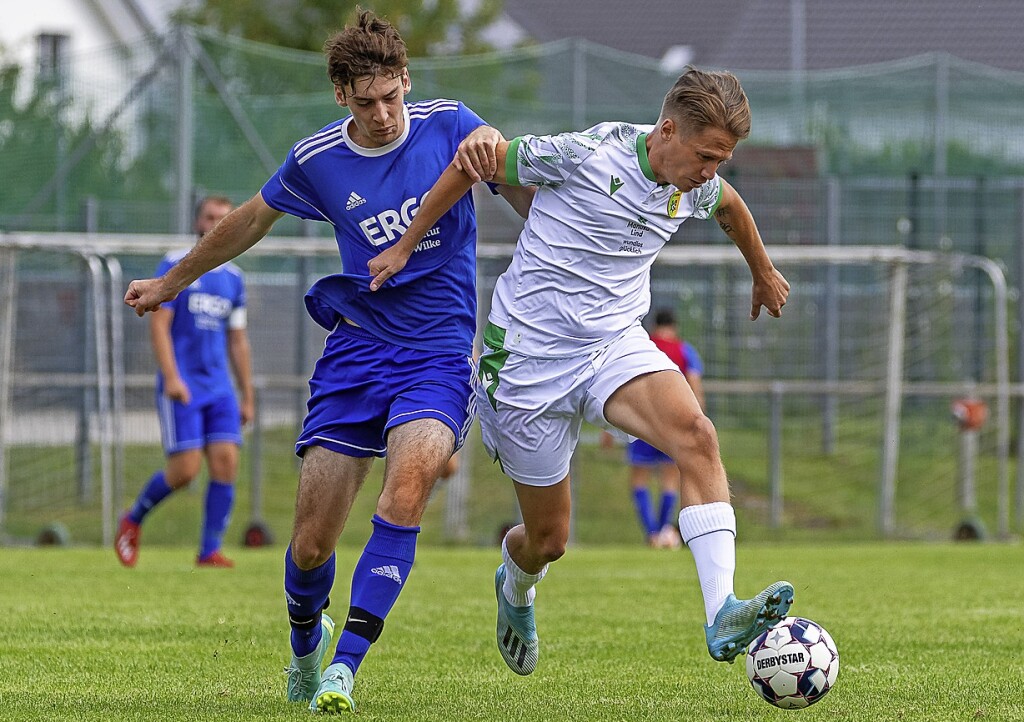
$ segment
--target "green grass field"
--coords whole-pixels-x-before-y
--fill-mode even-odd
[[[499,556],[495,548],[465,549],[422,544],[408,587],[357,677],[356,698],[361,720],[784,720],[1024,720],[1024,622],[1020,601],[1024,596],[1024,549],[1020,545],[884,544],[740,544],[737,591],[749,595],[776,578],[790,578],[797,592],[793,613],[818,621],[834,635],[843,661],[837,685],[817,706],[798,712],[778,711],[757,698],[741,665],[714,663],[703,648],[702,608],[690,554],[617,546],[578,546],[556,565],[538,591],[538,618],[543,650],[537,673],[521,679],[506,669],[495,648],[492,575]],[[283,668],[288,660],[287,625],[281,587],[283,545],[237,552],[235,570],[195,570],[190,546],[145,546],[138,569],[122,570],[107,549],[5,549],[0,556],[0,719],[21,721],[194,720],[296,720],[310,717],[306,709],[285,702]],[[341,548],[333,609],[340,617],[347,604],[348,579],[359,550]]]

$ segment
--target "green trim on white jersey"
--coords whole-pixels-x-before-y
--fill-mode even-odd
[[[512,139],[508,146],[506,155],[505,166],[506,184],[510,186],[520,186],[518,167],[518,149],[522,141],[522,137],[517,137]]]
[[[640,167],[645,177],[651,181],[657,183],[653,170],[650,165],[646,144],[646,140],[649,134],[647,133],[641,133],[637,136],[636,143],[636,149]]]
[[[714,216],[720,204],[722,199],[723,193],[722,180],[718,184],[717,197],[714,203],[709,212],[708,216],[709,218]]]

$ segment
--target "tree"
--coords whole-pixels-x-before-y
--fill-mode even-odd
[[[353,0],[202,0],[197,9],[184,15],[186,21],[210,27],[251,40],[297,49],[320,51],[327,36],[355,19],[358,3]],[[397,27],[407,45],[410,57],[459,53],[466,54],[484,52],[494,48],[481,37],[481,32],[496,20],[501,10],[503,0],[478,0],[472,9],[464,9],[461,0],[378,0],[367,8],[386,18]]]
[[[73,109],[71,100],[52,83],[35,77],[26,93],[19,92],[24,70],[0,52],[0,154],[10,172],[0,197],[0,225],[22,228],[63,229],[80,225],[79,210],[84,199],[100,188],[117,193],[110,179],[118,177],[124,152],[124,142],[117,130],[96,127],[87,108]]]

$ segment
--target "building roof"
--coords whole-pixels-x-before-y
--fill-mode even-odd
[[[547,0],[505,0],[504,13],[523,29],[526,35],[541,43],[572,37],[579,37],[602,45],[659,59],[673,46],[688,45],[693,48],[695,58],[708,56],[720,41],[720,18],[735,16],[750,4],[750,0],[718,0],[713,4],[688,0],[635,0],[627,4],[611,0],[579,0],[570,3],[554,2]]]
[[[542,42],[577,36],[606,46],[659,59],[674,45],[690,45],[693,64],[743,70],[786,70],[794,67],[792,44],[793,10],[802,8],[806,31],[804,68],[810,70],[837,68],[899,59],[928,52],[941,51],[968,60],[1015,71],[1024,71],[1024,55],[1021,51],[1020,32],[1024,25],[1024,1],[1012,0],[788,0],[633,0],[625,11],[621,0],[578,0],[572,3],[554,3],[543,0],[505,0],[505,14],[535,40]]]

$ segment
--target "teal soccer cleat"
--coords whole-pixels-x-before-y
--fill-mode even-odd
[[[287,700],[293,702],[308,702],[312,701],[321,681],[321,666],[324,658],[330,648],[335,625],[332,619],[327,614],[322,614],[321,623],[322,637],[316,649],[309,654],[301,658],[293,656],[291,662],[285,671],[288,675],[287,688]]]
[[[717,614],[713,624],[705,627],[706,640],[710,655],[716,660],[732,662],[760,634],[785,618],[794,599],[794,591],[791,583],[780,581],[771,585],[751,600],[739,600],[731,593]]]
[[[532,673],[536,667],[539,654],[539,641],[535,625],[533,605],[522,607],[513,606],[507,600],[502,590],[506,572],[504,564],[498,567],[495,577],[495,588],[498,606],[497,625],[497,642],[499,650],[506,664],[516,673],[524,676]]]
[[[309,708],[314,712],[329,714],[338,714],[356,711],[355,703],[351,695],[354,685],[354,679],[352,671],[345,665],[341,663],[336,663],[327,667],[324,671],[322,679]]]

